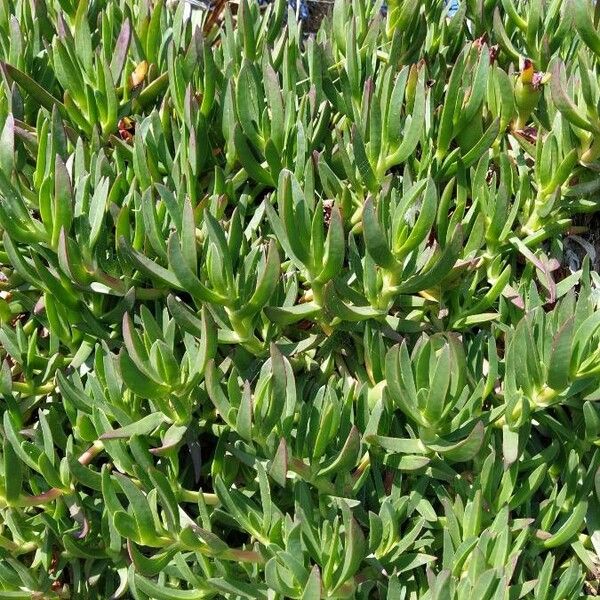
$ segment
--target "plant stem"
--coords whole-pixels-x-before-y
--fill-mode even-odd
[[[179,496],[183,502],[197,503],[201,496],[203,499],[205,504],[211,506],[216,506],[220,504],[220,500],[216,494],[199,492],[199,491],[188,490],[183,488],[179,489]]]

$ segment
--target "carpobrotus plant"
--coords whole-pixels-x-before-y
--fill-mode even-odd
[[[261,6],[254,0],[192,7],[160,0],[6,0],[0,4],[0,598],[279,599],[565,600],[598,594],[600,537],[600,291],[585,214],[598,210],[600,140],[598,11],[590,1],[465,1],[450,12],[443,0],[401,1],[338,0],[316,36],[306,36],[286,0]]]

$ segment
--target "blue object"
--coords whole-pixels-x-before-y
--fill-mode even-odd
[[[308,7],[307,0],[300,0],[300,3],[298,11],[299,18],[302,20],[308,19],[309,15],[309,11]],[[297,0],[288,0],[289,5],[295,12],[297,9]]]
[[[457,0],[446,0],[446,2],[445,2],[448,7],[448,12],[449,16],[453,16],[457,11],[459,7],[459,1]]]

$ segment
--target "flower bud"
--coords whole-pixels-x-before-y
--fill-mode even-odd
[[[542,92],[542,87],[546,82],[549,77],[540,72],[535,72],[533,62],[529,59],[525,59],[522,70],[517,79],[514,92],[518,115],[516,129],[523,129],[526,125],[530,117],[538,102]]]

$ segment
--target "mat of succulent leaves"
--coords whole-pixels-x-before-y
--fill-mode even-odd
[[[161,0],[9,0],[0,4],[0,319],[1,325],[0,598],[89,598],[180,599],[213,598],[515,599],[556,600],[593,597],[598,593],[600,537],[600,282],[586,236],[600,193],[600,10],[588,0],[469,0],[450,18],[441,0],[390,2],[386,16],[369,0],[338,0],[316,36],[306,36],[283,0],[264,7],[247,0],[220,15]]]

